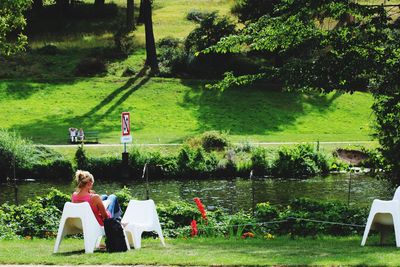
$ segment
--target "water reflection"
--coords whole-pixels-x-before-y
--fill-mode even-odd
[[[335,174],[324,178],[318,177],[306,180],[249,179],[245,178],[238,178],[226,180],[217,179],[193,180],[149,181],[150,197],[158,203],[170,200],[178,200],[191,201],[195,197],[200,197],[206,206],[214,206],[222,208],[232,213],[242,209],[251,210],[253,203],[269,201],[274,204],[287,204],[292,198],[305,197],[318,200],[336,200],[347,204],[349,174]],[[350,203],[368,207],[374,198],[390,199],[394,190],[387,182],[375,179],[364,174],[352,174],[351,196]],[[69,194],[75,189],[71,182],[62,183],[58,182],[40,181],[42,182],[20,182],[18,188],[20,204],[37,195],[44,195],[53,187]],[[133,196],[138,199],[146,199],[146,186],[143,180],[113,182],[96,180],[95,188],[98,193],[112,193],[126,186],[131,190]],[[11,184],[1,184],[0,197],[0,204],[7,202],[14,203],[14,190]]]

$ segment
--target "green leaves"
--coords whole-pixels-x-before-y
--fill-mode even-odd
[[[9,36],[11,32],[18,32],[23,30],[26,24],[24,13],[30,6],[32,1],[30,0],[2,0],[0,3],[0,56],[3,55],[7,56],[22,50],[27,43],[27,37],[20,32],[14,39]]]

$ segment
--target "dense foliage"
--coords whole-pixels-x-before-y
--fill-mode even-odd
[[[231,147],[224,148],[224,139],[211,139],[215,142],[219,141],[223,143],[211,143],[209,134],[205,134],[185,145],[180,148],[177,153],[164,155],[158,152],[148,152],[135,148],[130,151],[127,169],[131,177],[141,177],[144,165],[148,165],[150,175],[159,179],[172,178],[184,179],[188,177],[202,179],[209,177],[247,177],[252,169],[253,175],[258,177],[269,176],[280,178],[294,178],[298,179],[327,174],[332,170],[344,169],[347,165],[332,156],[323,154],[311,145],[299,145],[291,147],[284,147],[277,151],[273,151],[260,147],[255,148]],[[76,163],[78,168],[88,170],[96,177],[102,179],[114,179],[122,176],[121,160],[114,157],[103,157],[95,158],[86,156],[84,149],[79,147],[76,154]],[[207,142],[199,143],[205,138]]]
[[[228,69],[230,56],[214,53],[208,55],[202,54],[197,54],[204,49],[215,44],[222,38],[236,32],[234,23],[227,16],[218,16],[217,12],[209,12],[191,11],[186,17],[199,25],[186,37],[183,43],[173,38],[165,38],[160,40],[158,44],[158,51],[160,63],[161,75],[189,75],[197,77],[215,77],[220,75]]]
[[[367,217],[367,211],[359,208],[350,208],[344,204],[331,202],[320,202],[303,199],[295,199],[287,206],[273,205],[269,203],[260,203],[256,205],[254,217],[250,212],[241,211],[235,214],[229,214],[219,209],[212,211],[204,210],[205,220],[195,203],[174,202],[157,203],[157,209],[164,235],[171,237],[188,237],[192,234],[190,225],[193,219],[197,221],[198,235],[205,236],[248,237],[248,235],[262,238],[268,234],[270,236],[276,234],[298,236],[312,236],[320,234],[339,235],[359,234],[363,229],[362,227]],[[37,197],[20,206],[6,204],[0,205],[0,239],[26,238],[28,239],[37,237],[42,238],[55,237],[65,201],[69,201],[70,196],[53,188],[46,196]],[[132,197],[129,190],[125,188],[116,193],[123,210],[125,210],[129,201]],[[326,221],[340,224],[321,223],[316,221]],[[344,225],[339,223],[345,223],[350,225]]]
[[[72,172],[72,164],[60,154],[43,146],[35,146],[30,142],[20,137],[15,133],[4,130],[0,130],[0,180],[8,178],[14,178],[14,169],[16,179],[23,178],[50,179],[70,179]]]
[[[24,13],[30,6],[32,1],[30,0],[1,0],[0,5],[0,56],[5,55],[7,56],[16,52],[24,49],[24,47],[27,43],[27,37],[21,33],[24,28],[26,24]]]
[[[374,94],[376,101],[373,107],[377,118],[376,135],[381,145],[381,151],[385,159],[385,167],[391,180],[396,183],[400,183],[400,170],[398,155],[400,141],[399,134],[400,130],[398,122],[399,92],[399,52],[400,48],[398,23],[394,23],[387,9],[382,6],[371,6],[358,4],[348,0],[309,1],[305,0],[294,1],[290,0],[284,0],[275,5],[272,13],[264,15],[254,22],[247,24],[240,33],[223,38],[218,44],[205,50],[205,53],[236,53],[265,58],[264,62],[260,72],[237,77],[232,73],[227,73],[224,80],[213,86],[215,88],[224,89],[230,86],[246,84],[262,79],[272,82],[279,82],[286,90],[300,90],[309,89],[327,92],[338,90],[349,92],[360,90],[369,90]]]

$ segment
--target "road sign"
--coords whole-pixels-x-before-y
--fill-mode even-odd
[[[121,115],[121,124],[122,136],[130,136],[130,113],[128,112],[122,112]]]
[[[132,141],[132,137],[130,134],[130,113],[128,112],[122,112],[121,115],[121,128],[122,134],[121,139],[121,143],[131,143]]]

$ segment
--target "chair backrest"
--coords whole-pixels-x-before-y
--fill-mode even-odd
[[[100,226],[91,208],[89,203],[87,202],[78,203],[66,202],[64,206],[63,213],[62,217],[70,218],[68,219],[75,227],[80,228],[82,228],[83,221],[85,221],[86,225],[91,226]],[[73,220],[70,219],[73,218]],[[79,218],[80,220],[77,219]]]
[[[394,195],[393,200],[400,200],[400,185],[396,190]]]
[[[142,200],[144,201],[136,200],[130,200],[130,201],[122,219],[123,224],[124,223],[126,222],[130,223],[145,224],[154,223],[159,220],[158,219],[156,208],[156,207],[153,200]]]

